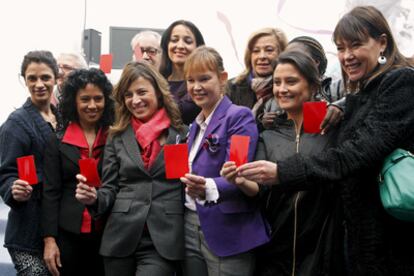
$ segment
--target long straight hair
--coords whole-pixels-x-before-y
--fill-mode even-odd
[[[124,68],[119,81],[114,88],[115,110],[115,124],[110,128],[109,135],[112,137],[125,131],[130,123],[132,115],[125,104],[125,94],[134,81],[141,77],[149,81],[154,88],[157,97],[159,108],[164,107],[173,127],[180,131],[183,127],[183,124],[181,119],[181,115],[177,105],[174,100],[169,90],[169,87],[167,82],[158,71],[154,69],[152,65],[150,65],[144,61],[136,61],[127,63]]]

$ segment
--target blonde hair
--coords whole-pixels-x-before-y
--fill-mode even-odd
[[[189,56],[186,61],[184,67],[184,76],[187,78],[191,72],[195,72],[210,71],[215,72],[219,75],[220,73],[225,71],[222,57],[220,55],[214,48],[205,46],[200,46],[193,51]]]
[[[159,108],[164,107],[171,121],[171,125],[178,130],[182,129],[183,125],[180,112],[169,90],[169,87],[167,82],[158,71],[146,62],[138,61],[126,63],[119,81],[114,88],[115,110],[115,124],[110,128],[109,132],[110,138],[125,131],[129,124],[132,116],[125,103],[125,94],[134,81],[141,77],[147,80],[151,83],[155,90],[157,97]]]
[[[248,41],[244,56],[245,69],[240,75],[236,77],[235,82],[239,84],[245,80],[253,69],[251,62],[251,58],[252,52],[254,45],[259,38],[266,36],[272,36],[276,38],[277,44],[277,55],[284,51],[287,46],[288,42],[285,33],[281,30],[277,28],[262,28],[252,33],[249,38]]]

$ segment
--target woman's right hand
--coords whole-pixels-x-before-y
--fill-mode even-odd
[[[47,267],[50,273],[54,276],[59,276],[60,274],[58,268],[62,267],[60,257],[60,251],[57,245],[54,237],[45,237],[44,240],[44,255],[43,257]]]
[[[234,161],[228,161],[224,163],[220,172],[220,175],[226,179],[229,183],[236,184],[235,181],[236,181],[237,173],[237,167]]]
[[[19,179],[18,179],[14,181],[11,188],[11,192],[14,199],[15,200],[21,202],[27,201],[30,199],[33,189],[28,183],[29,182]]]
[[[75,196],[77,200],[85,205],[92,205],[96,202],[97,198],[97,192],[95,188],[90,186],[86,184],[86,178],[82,175],[77,173],[76,177],[79,182],[77,185],[76,194]]]
[[[274,122],[274,121],[278,115],[278,113],[276,112],[265,112],[263,115],[262,119],[262,123],[263,127],[267,129],[271,128]]]

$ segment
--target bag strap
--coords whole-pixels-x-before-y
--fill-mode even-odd
[[[409,157],[414,158],[414,155],[410,152],[406,150],[399,148],[398,148],[395,150],[389,155],[385,158],[382,169],[381,168],[380,180],[379,178],[380,182],[381,182],[383,178],[386,173],[393,165],[401,160],[401,159]]]

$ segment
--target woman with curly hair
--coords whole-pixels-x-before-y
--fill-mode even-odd
[[[101,70],[93,69],[83,69],[72,72],[63,86],[63,91],[59,108],[63,117],[58,138],[52,138],[46,148],[44,161],[45,175],[42,204],[42,222],[44,241],[44,258],[47,266],[52,275],[104,275],[102,260],[98,253],[104,221],[92,219],[85,206],[76,200],[75,195],[77,181],[76,176],[79,172],[78,159],[92,158],[96,162],[99,174],[101,171],[102,157],[108,129],[113,120],[114,105],[111,97],[112,85]]]

